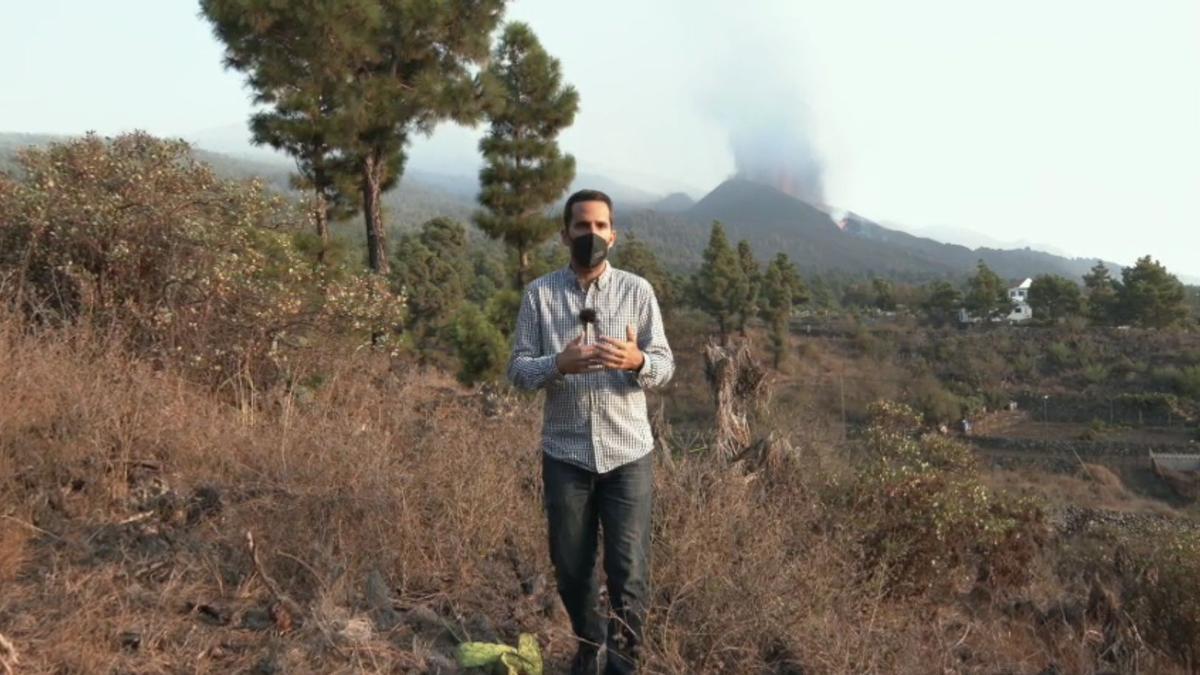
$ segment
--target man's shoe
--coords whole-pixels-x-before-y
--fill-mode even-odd
[[[600,648],[596,646],[586,644],[582,644],[578,648],[571,663],[570,670],[570,675],[602,675]]]

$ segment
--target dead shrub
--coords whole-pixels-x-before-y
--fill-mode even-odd
[[[287,369],[288,354],[324,325],[361,336],[387,333],[402,319],[403,299],[392,295],[381,280],[318,264],[298,243],[309,229],[303,212],[258,183],[217,179],[211,169],[193,158],[187,145],[134,132],[107,141],[94,136],[21,152],[14,176],[0,175],[0,210],[6,218],[0,232],[0,273],[13,304],[38,325],[55,325],[82,320],[116,334],[138,354],[169,362],[212,384],[238,382],[256,388]]]

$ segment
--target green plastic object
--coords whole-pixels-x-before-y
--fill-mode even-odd
[[[539,646],[535,637],[529,634],[520,634],[517,649],[505,644],[476,642],[464,642],[457,647],[457,658],[460,665],[466,668],[490,667],[498,662],[506,667],[508,675],[543,675],[543,664]]]

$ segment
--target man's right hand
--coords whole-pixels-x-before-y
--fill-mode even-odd
[[[559,372],[565,374],[576,374],[593,369],[597,363],[595,359],[597,352],[597,346],[583,344],[583,335],[581,334],[569,343],[556,357],[556,364]]]

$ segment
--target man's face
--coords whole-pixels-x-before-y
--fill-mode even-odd
[[[610,247],[616,243],[616,234],[612,227],[610,211],[608,205],[601,201],[584,201],[572,204],[572,212],[571,223],[565,230],[562,237],[563,243],[569,247],[572,239],[582,235],[595,234],[605,239]]]

